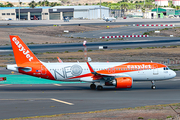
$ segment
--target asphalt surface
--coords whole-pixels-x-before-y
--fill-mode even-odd
[[[106,22],[103,20],[70,20],[70,22],[65,22],[62,20],[41,20],[35,21],[36,20],[27,21],[29,20],[21,21],[0,21],[0,28],[5,28],[22,27],[28,27],[45,26],[59,25],[64,26],[73,25],[77,26],[82,25],[125,25],[142,24],[174,24],[179,24],[179,20],[180,18],[174,19],[133,19],[130,18],[126,19],[117,19],[116,22]]]
[[[110,109],[115,109],[133,107],[151,105],[178,103],[180,102],[180,72],[177,72],[177,77],[173,79],[165,81],[161,81],[155,82],[157,89],[153,90],[151,88],[151,82],[134,82],[132,89],[116,89],[113,87],[104,87],[104,90],[100,91],[95,90],[91,90],[88,83],[72,84],[65,84],[57,85],[53,84],[49,85],[6,85],[0,84],[0,119],[19,117],[36,116],[49,115],[65,113],[69,113],[90,111]]]
[[[144,48],[149,47],[158,47],[174,45],[180,45],[180,39],[177,37],[178,38],[156,37],[154,38],[149,38],[148,40],[143,38],[139,38],[137,41],[137,38],[132,40],[124,40],[108,42],[96,42],[88,43],[86,44],[87,48],[88,49],[95,50],[99,49],[99,46],[107,46],[109,50],[110,49],[115,49],[132,48],[136,48],[140,47]],[[67,43],[65,44],[51,44],[43,45],[29,45],[29,47],[33,52],[37,53],[50,52],[48,51],[55,52],[62,52],[67,51],[71,52],[80,50],[84,50],[83,44],[81,43]],[[0,54],[3,55],[11,54],[13,53],[12,48],[11,46],[0,46]]]
[[[0,27],[28,27],[33,26],[31,27],[40,26],[48,26],[56,24],[63,25],[80,25],[77,23],[81,23],[83,25],[128,25],[128,27],[123,27],[111,29],[102,30],[96,31],[92,31],[80,33],[75,33],[67,35],[68,36],[78,37],[85,38],[83,37],[90,38],[98,38],[104,36],[124,35],[141,34],[144,32],[154,30],[165,28],[166,27],[135,27],[131,25],[136,24],[173,24],[177,26],[180,26],[179,19],[129,19],[125,20],[121,19],[118,19],[117,22],[107,23],[102,20],[73,20],[69,22],[65,22],[57,20],[53,20],[45,21],[47,20],[33,21],[0,21]],[[172,37],[149,37],[147,38],[123,38],[123,40],[118,40],[114,42],[103,42],[87,43],[87,49],[96,50],[101,46],[108,46],[108,49],[119,49],[128,48],[149,47],[154,47],[152,46],[158,47],[174,45],[179,45],[180,39],[178,38]],[[45,52],[62,52],[67,51],[72,52],[85,49],[84,48],[82,44],[83,43],[73,43],[69,44],[68,43],[64,44],[58,44],[38,45],[29,45],[30,49],[34,52],[38,53]],[[0,46],[0,54],[5,55],[14,53],[13,52],[11,46]]]
[[[141,35],[145,32],[159,30],[164,29],[162,28],[173,28],[169,26],[169,27],[168,26],[164,27],[166,26],[158,27],[149,27],[145,26],[147,27],[131,26],[123,26],[125,27],[120,27],[111,29],[107,29],[95,31],[82,32],[78,33],[73,33],[65,34],[64,36],[68,37],[72,37],[77,38],[77,37],[86,38],[99,38],[105,36],[103,37],[108,36],[112,36],[127,35]],[[126,39],[130,39],[130,40],[134,38],[128,38]],[[179,25],[176,25],[176,27],[179,27]],[[147,39],[149,38],[145,38],[143,39]]]

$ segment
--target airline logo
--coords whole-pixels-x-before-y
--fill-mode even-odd
[[[150,69],[151,67],[151,65],[147,65],[141,64],[143,65],[127,65],[127,68],[131,68],[144,69],[145,68]]]
[[[19,49],[19,51],[21,51],[26,57],[29,61],[33,60],[33,57],[28,53],[30,53],[28,49],[27,51],[22,44],[20,44],[16,37],[13,37],[12,40],[16,45]]]

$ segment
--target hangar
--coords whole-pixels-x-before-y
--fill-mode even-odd
[[[23,20],[62,20],[68,17],[70,19],[97,19],[105,17],[109,17],[109,8],[107,7],[101,6],[94,5],[96,6],[64,6],[48,7],[34,8],[24,7],[20,9],[20,19]],[[14,20],[18,20],[19,16],[19,8],[17,7],[1,7],[0,12],[0,20],[10,19]]]
[[[105,17],[109,17],[109,8],[107,7],[101,6],[101,7],[98,5],[95,5],[91,6],[56,6],[51,8],[56,9],[65,9],[69,8],[70,10],[70,8],[74,9],[74,11],[73,18],[78,19],[99,19],[101,16],[101,18]]]

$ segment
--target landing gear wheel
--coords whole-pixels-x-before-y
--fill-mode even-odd
[[[156,86],[154,85],[150,88],[155,89],[156,89]]]
[[[157,89],[156,88],[154,79],[152,82],[151,80],[152,86],[151,88],[153,89]]]
[[[103,87],[100,85],[98,85],[97,88],[97,90],[103,90]]]
[[[96,85],[95,84],[91,84],[90,87],[90,88],[94,90],[95,88],[96,90]]]

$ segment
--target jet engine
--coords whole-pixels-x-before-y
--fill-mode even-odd
[[[115,78],[115,79],[109,82],[105,82],[105,85],[108,86],[115,86],[117,88],[131,88],[133,84],[133,79],[130,77],[118,77],[120,78]]]

